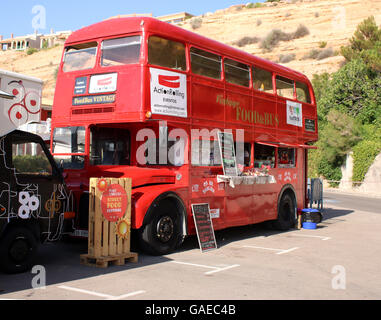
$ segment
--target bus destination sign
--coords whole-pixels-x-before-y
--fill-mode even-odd
[[[115,94],[109,94],[107,95],[100,95],[88,96],[74,97],[73,100],[72,105],[75,106],[87,105],[98,104],[103,104],[114,103],[115,101]]]
[[[202,252],[212,250],[217,248],[213,226],[210,214],[209,206],[208,202],[204,204],[192,204],[192,209],[196,230],[200,247]]]

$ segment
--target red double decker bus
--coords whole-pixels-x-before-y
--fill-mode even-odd
[[[55,158],[65,170],[66,183],[76,196],[79,210],[74,225],[77,230],[86,230],[88,223],[88,190],[90,177],[132,177],[132,228],[137,230],[141,247],[152,254],[163,254],[173,251],[187,235],[195,234],[191,205],[197,203],[208,203],[212,214],[214,228],[219,229],[268,221],[274,227],[284,230],[294,226],[297,210],[306,206],[307,170],[307,155],[310,144],[318,139],[316,102],[310,80],[300,73],[167,23],[152,18],[140,17],[107,20],[76,31],[67,39],[58,73],[52,118],[51,149]],[[273,180],[262,183],[230,184],[220,179],[224,174],[216,135],[220,131],[231,131],[236,145],[238,167],[245,172],[259,170],[265,166]]]

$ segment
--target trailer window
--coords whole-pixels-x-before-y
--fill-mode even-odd
[[[215,54],[193,47],[190,49],[191,61],[191,68],[193,73],[196,74],[208,77],[215,79],[221,79],[221,57]]]
[[[311,103],[311,99],[309,91],[309,86],[308,88],[307,84],[300,82],[296,82],[296,89],[297,99],[302,102]]]
[[[231,59],[225,59],[224,61],[225,77],[226,81],[230,83],[248,87],[250,86],[250,68],[249,66]]]
[[[291,168],[295,167],[295,149],[293,148],[278,148],[278,166],[281,168]]]
[[[155,36],[151,36],[148,41],[148,63],[150,64],[173,69],[185,71],[186,69],[186,62],[185,45],[179,42],[169,40]]]
[[[275,166],[275,147],[255,143],[254,150],[254,167],[259,168],[263,167],[262,166],[262,165],[269,166],[272,168],[276,167]]]
[[[66,72],[89,69],[94,68],[95,64],[97,52],[97,46],[98,46],[97,42],[89,42],[91,43],[86,43],[67,47],[65,50],[63,71]]]
[[[289,99],[293,99],[295,98],[294,89],[294,81],[280,76],[276,76],[276,85],[277,93],[278,95]]]
[[[257,90],[273,94],[273,92],[272,73],[270,72],[257,67],[253,67],[252,69],[253,79],[253,87],[256,91]]]
[[[46,176],[52,174],[52,168],[51,164],[48,159],[40,144],[32,142],[22,143],[24,142],[17,142],[12,144],[12,164],[15,169],[17,173],[23,174],[38,175],[42,175]]]
[[[138,63],[139,61],[141,42],[141,36],[132,36],[128,37],[106,40],[102,42],[102,47],[101,66],[115,66],[127,64]]]

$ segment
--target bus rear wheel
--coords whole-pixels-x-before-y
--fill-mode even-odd
[[[275,229],[284,231],[294,227],[296,220],[296,211],[297,213],[296,204],[296,200],[294,194],[291,192],[285,192],[282,196],[279,202],[278,207],[278,216],[276,221],[272,221],[272,227]]]
[[[24,272],[32,268],[36,255],[38,242],[34,235],[32,231],[25,227],[13,227],[7,231],[4,236],[1,240],[0,249],[0,268],[4,271],[8,273],[19,273]]]
[[[150,214],[149,221],[141,228],[139,240],[140,247],[146,252],[153,255],[160,255],[167,254],[174,251],[182,239],[181,228],[181,220],[176,206],[168,199],[164,199],[155,207],[153,209]]]

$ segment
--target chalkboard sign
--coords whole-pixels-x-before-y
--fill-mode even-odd
[[[234,143],[233,134],[231,133],[223,132],[219,132],[218,135],[219,144],[222,163],[224,174],[224,175],[229,176],[236,176],[238,175],[236,159],[234,148]]]
[[[192,204],[192,209],[196,230],[201,251],[203,252],[217,248],[214,231],[209,209],[209,204]]]

